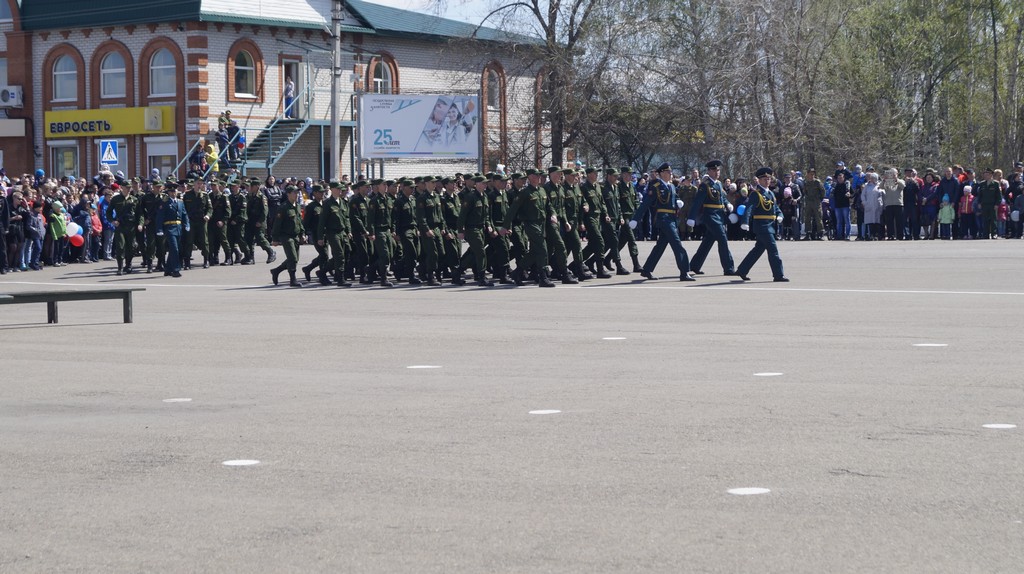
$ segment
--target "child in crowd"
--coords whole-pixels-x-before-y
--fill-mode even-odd
[[[798,203],[793,197],[792,190],[790,187],[786,187],[783,192],[783,198],[779,206],[783,214],[784,219],[782,226],[782,238],[786,240],[793,240],[793,224],[798,208]]]
[[[68,240],[67,235],[67,221],[63,204],[59,201],[53,201],[49,228],[53,245],[53,264],[57,267],[65,265],[65,258]]]
[[[948,195],[944,195],[938,215],[938,219],[940,231],[940,238],[946,240],[951,239],[952,235],[952,227],[955,217],[953,206],[950,203],[950,199]]]
[[[974,198],[972,186],[968,185],[963,187],[963,195],[960,200],[957,213],[959,214],[960,228],[956,236],[961,239],[968,239],[973,238],[976,234],[974,207]]]
[[[92,203],[89,208],[91,231],[91,241],[89,247],[89,257],[94,262],[98,262],[102,243],[102,233],[103,229],[102,222],[95,203]]]
[[[1006,227],[1007,229],[1007,221],[1009,213],[1009,207],[1006,199],[1003,199],[997,207],[997,233],[999,237],[1007,238]]]

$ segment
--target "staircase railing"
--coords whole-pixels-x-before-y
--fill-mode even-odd
[[[223,149],[219,150],[216,161],[218,165],[226,154],[230,158],[230,150],[232,146],[236,146],[245,131],[241,127],[234,137],[230,138],[227,144]],[[213,170],[213,169],[216,164],[210,163],[202,175],[205,180]],[[229,166],[230,164],[230,159],[229,160]]]
[[[315,92],[309,89],[308,82],[293,99],[291,110],[295,110],[295,103],[305,96],[306,104],[304,108],[302,118],[287,118],[285,112],[284,99],[282,96],[281,115],[275,118],[273,122],[263,130],[267,132],[267,142],[266,146],[267,150],[266,168],[269,171],[274,161],[273,152],[274,148],[273,144],[274,130],[282,120],[299,119],[307,121],[315,99]]]
[[[201,143],[205,141],[205,137],[200,137],[186,153],[185,155],[172,171],[171,174],[174,174],[176,178],[179,172],[179,171],[182,166],[188,163],[193,154],[200,145]]]

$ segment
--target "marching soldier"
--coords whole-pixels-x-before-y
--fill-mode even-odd
[[[311,189],[312,200],[306,204],[303,213],[303,226],[307,235],[307,243],[312,244],[317,254],[310,263],[302,268],[303,273],[307,282],[312,282],[311,273],[314,268],[320,285],[330,285],[330,281],[326,276],[328,259],[326,243],[320,233],[320,222],[323,206],[324,188],[318,184],[314,184]]]
[[[121,187],[121,195],[115,195],[110,201],[107,207],[106,216],[114,224],[114,247],[117,266],[116,275],[129,274],[133,271],[131,263],[135,253],[135,238],[137,233],[142,230],[141,219],[142,215],[139,201],[131,188]]]
[[[458,224],[459,238],[467,241],[470,250],[472,265],[474,269],[474,278],[479,286],[486,287],[493,287],[494,283],[486,279],[486,266],[485,239],[486,235],[493,231],[490,223],[488,199],[485,191],[487,178],[481,174],[472,178],[474,187],[466,191],[463,197]]]
[[[453,284],[464,284],[461,275],[460,261],[461,257],[461,242],[458,238],[458,220],[461,209],[461,203],[457,193],[455,180],[447,177],[442,179],[443,191],[441,198],[442,212],[444,224],[443,229],[443,236],[444,254],[443,267],[447,272],[452,280]]]
[[[650,182],[642,203],[629,225],[634,230],[649,210],[654,210],[655,223],[658,228],[658,240],[643,267],[641,275],[650,280],[658,279],[652,274],[666,247],[671,245],[680,274],[680,281],[695,281],[689,274],[689,260],[678,234],[677,210],[682,209],[682,201],[677,198],[675,188],[670,182],[673,171],[667,162],[657,168],[657,178]]]
[[[183,269],[191,269],[192,251],[198,246],[203,256],[203,269],[209,268],[210,254],[207,238],[207,223],[212,212],[212,205],[205,189],[205,182],[200,179],[192,182],[192,187],[185,192],[182,199],[187,211],[190,223],[189,228],[185,235],[183,265]],[[179,189],[183,184],[178,182]]]
[[[547,192],[541,188],[542,174],[540,170],[531,168],[526,170],[528,182],[526,186],[518,191],[499,232],[508,236],[515,221],[520,222],[528,243],[528,250],[524,260],[524,265],[518,266],[514,272],[517,285],[523,284],[525,268],[536,268],[539,287],[555,287],[554,283],[549,280],[547,269],[547,252],[544,234],[548,218],[546,206]]]
[[[605,251],[604,237],[601,231],[606,215],[602,191],[598,180],[599,170],[593,167],[589,167],[585,170],[586,180],[581,187],[583,195],[584,230],[586,234],[587,246],[583,253],[584,260],[589,268],[596,273],[596,277],[603,279],[611,278],[604,268],[602,258]]]
[[[695,168],[692,175],[683,174],[681,178],[679,187],[676,192],[679,200],[683,201],[684,206],[694,206],[698,189],[696,184],[699,180],[699,173]],[[686,224],[689,217],[684,217],[681,210],[679,215],[680,235],[682,240],[695,239],[700,239],[703,237],[698,235],[694,226]],[[697,224],[699,220],[695,219],[693,223]]]
[[[416,223],[419,230],[423,258],[421,278],[430,286],[436,286],[440,285],[437,272],[440,261],[445,252],[444,237],[444,231],[445,223],[441,196],[435,192],[435,182],[431,182],[416,201]]]
[[[526,262],[526,257],[528,250],[527,246],[528,242],[521,223],[518,218],[511,221],[511,228],[507,230],[511,245],[510,250],[510,258],[515,258],[517,270],[528,270],[529,266]],[[523,172],[512,173],[510,190],[508,196],[508,203],[510,207],[515,202],[518,195],[527,185],[527,175]],[[512,273],[513,282],[520,286],[525,285],[525,277],[523,273]]]
[[[369,200],[367,199],[368,185],[365,180],[358,180],[353,187],[354,194],[349,202],[350,225],[352,236],[352,264],[354,269],[358,270],[360,284],[369,284],[373,282],[370,266],[373,261],[373,250],[370,230],[368,223]]]
[[[756,170],[756,186],[749,194],[741,228],[746,231],[751,228],[751,220],[756,242],[754,246],[738,267],[737,274],[744,282],[749,280],[748,274],[761,255],[767,252],[769,262],[775,282],[786,282],[790,280],[784,276],[783,265],[776,242],[776,230],[783,218],[782,212],[772,191],[768,188],[774,171],[766,166]]]
[[[419,285],[423,282],[417,277],[416,270],[420,249],[416,216],[416,201],[414,197],[414,182],[407,179],[399,180],[401,194],[394,202],[394,221],[399,240],[402,246],[402,253],[397,266],[395,276],[397,282],[404,276],[411,285]],[[419,185],[423,186],[423,178],[419,178]]]
[[[266,235],[265,227],[268,215],[268,201],[266,195],[262,194],[260,180],[253,178],[248,181],[249,189],[246,205],[247,211],[247,217],[245,225],[245,236],[246,256],[242,264],[254,264],[254,252],[257,245],[261,247],[268,255],[267,264],[273,263],[277,258],[276,251],[272,249]]]
[[[369,201],[367,216],[367,225],[370,232],[369,238],[373,245],[376,261],[377,272],[380,276],[380,285],[384,287],[394,287],[393,283],[388,280],[388,273],[391,263],[395,239],[393,219],[394,199],[388,191],[388,185],[383,179],[375,179],[371,181],[373,194]]]
[[[568,253],[572,254],[573,262],[569,267],[580,281],[591,279],[593,277],[584,273],[584,261],[582,240],[580,234],[584,214],[583,209],[583,193],[578,183],[578,174],[575,169],[568,168],[563,170],[563,186],[564,208],[567,226],[563,233],[563,238]]]
[[[162,227],[158,214],[169,196],[161,191],[162,182],[155,180],[150,183],[149,187],[140,200],[144,219],[145,239],[144,263],[147,273],[153,272],[153,259],[156,258],[156,270],[161,273],[164,269],[165,243],[165,235],[160,233]]]
[[[493,276],[498,279],[501,284],[510,284],[514,282],[509,278],[510,246],[508,238],[492,228],[487,234],[487,260],[492,270]],[[492,174],[490,184],[487,193],[490,212],[489,216],[491,222],[504,222],[509,204],[507,194],[508,178],[501,174]]]
[[[604,202],[606,215],[601,224],[601,233],[604,239],[607,255],[598,259],[598,263],[603,265],[606,269],[611,270],[611,262],[614,261],[617,275],[630,275],[629,271],[622,266],[620,254],[620,247],[618,243],[619,228],[626,223],[622,218],[620,208],[618,185],[618,170],[609,167],[605,172],[606,180],[602,186],[602,197]]]
[[[719,178],[722,162],[718,160],[711,160],[706,165],[708,172],[700,183],[696,196],[690,208],[687,226],[694,227],[698,217],[704,222],[705,231],[697,251],[690,262],[690,269],[694,274],[703,275],[701,268],[714,243],[718,242],[718,251],[724,275],[730,276],[735,274],[735,266],[728,244],[726,233],[726,221],[733,208],[727,197]]]
[[[560,167],[552,166],[548,168],[549,181],[543,186],[547,194],[547,214],[548,218],[545,235],[550,261],[555,275],[562,279],[563,283],[572,284],[578,283],[574,276],[567,268],[567,253],[562,233],[567,230],[568,224],[565,216],[564,203],[564,198],[561,186],[563,175]]]
[[[222,182],[216,179],[211,182],[210,201],[212,208],[208,226],[209,230],[210,251],[212,259],[211,264],[233,265],[232,255],[226,232],[227,223],[231,216],[231,208],[228,198],[222,193]],[[225,256],[224,262],[219,259],[220,249],[223,249]]]
[[[349,204],[343,197],[344,185],[336,181],[332,181],[329,186],[331,195],[323,203],[317,231],[317,245],[321,247],[329,246],[331,256],[329,267],[333,271],[336,285],[340,287],[347,287],[353,285],[345,278],[346,268],[346,258],[349,251],[349,243],[352,237],[349,210]]]
[[[176,183],[170,183],[165,186],[167,194],[160,194],[164,199],[156,215],[156,221],[159,226],[159,235],[164,239],[167,250],[167,258],[163,275],[177,278],[181,277],[182,260],[180,250],[182,236],[189,230],[190,223],[184,203],[177,198],[178,191]]]
[[[299,256],[299,248],[304,232],[301,211],[297,203],[298,190],[296,186],[290,185],[285,188],[285,200],[281,204],[276,213],[272,233],[275,246],[283,244],[286,260],[277,267],[271,270],[273,284],[278,286],[278,279],[281,272],[287,270],[290,280],[289,287],[303,287],[296,279],[296,273]]]
[[[237,177],[228,184],[230,193],[228,197],[231,214],[228,221],[227,232],[227,239],[234,257],[233,263],[241,263],[245,255],[242,250],[246,249],[243,239],[243,234],[248,217],[247,198],[241,191],[241,181]]]
[[[620,168],[620,180],[618,184],[619,204],[621,215],[623,222],[619,227],[618,245],[620,249],[627,244],[633,266],[632,271],[639,273],[642,269],[638,260],[638,249],[635,237],[627,222],[632,219],[637,207],[637,194],[634,186],[631,168],[627,166]]]

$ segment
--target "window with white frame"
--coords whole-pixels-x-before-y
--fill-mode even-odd
[[[492,68],[488,68],[487,73],[487,91],[486,93],[488,109],[492,111],[500,111],[501,105],[501,79],[497,71]]]
[[[71,56],[67,55],[62,55],[54,62],[53,71],[53,96],[52,100],[56,102],[77,100],[78,88],[78,71],[77,64]]]
[[[100,72],[101,98],[118,98],[125,97],[126,93],[126,67],[124,57],[118,52],[111,52],[102,58],[100,66]]]
[[[390,67],[381,60],[377,60],[374,66],[372,80],[372,92],[380,94],[391,94],[393,90],[392,80]]]
[[[176,64],[173,56],[167,48],[162,48],[152,55],[150,63],[150,96],[176,96]]]
[[[234,96],[239,97],[255,98],[256,94],[255,81],[256,71],[253,58],[248,52],[243,50],[238,52],[235,58],[234,74],[235,72]]]

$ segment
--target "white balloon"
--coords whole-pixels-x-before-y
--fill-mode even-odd
[[[635,230],[637,226],[637,222],[634,220],[630,220],[628,225],[631,230]]]
[[[735,213],[731,213],[728,218],[730,222],[734,224],[738,222],[739,218]]]
[[[695,227],[695,220],[691,219],[688,219],[686,223],[688,227]]]

